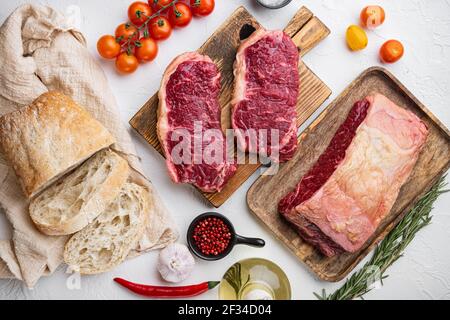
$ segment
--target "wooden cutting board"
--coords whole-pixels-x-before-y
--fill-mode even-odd
[[[235,60],[236,53],[241,41],[250,35],[252,31],[262,26],[249,13],[244,7],[239,7],[207,41],[201,47],[198,52],[209,56],[217,63],[222,75],[222,88],[220,98],[220,104],[222,108],[222,126],[224,130],[231,127],[231,107],[230,103],[233,87],[233,64]],[[295,15],[284,30],[290,36],[298,47],[302,56],[306,54],[331,32],[308,8],[302,7]],[[319,79],[302,61],[299,66],[300,78],[300,92],[297,106],[298,116],[297,122],[299,126],[310,117],[317,108],[331,95],[331,91],[324,82]],[[156,92],[150,99],[130,121],[130,125],[153,147],[162,155],[162,150],[156,132],[158,100]],[[220,207],[260,166],[253,164],[244,164],[239,166],[237,171],[220,193],[201,193],[214,207]]]
[[[323,112],[299,137],[299,148],[293,160],[281,166],[279,172],[273,176],[263,176],[254,183],[247,193],[247,202],[250,209],[274,234],[282,242],[321,279],[328,281],[338,281],[344,278],[372,249],[378,242],[382,240],[413,206],[434,184],[450,167],[450,133],[448,129],[396,79],[393,75],[383,68],[374,67],[365,71],[334,101]],[[277,212],[278,202],[297,185],[305,173],[309,170],[326,148],[334,134],[345,119],[349,111],[355,102],[362,99],[374,91],[382,93],[400,106],[407,108],[416,114],[425,122],[429,129],[429,134],[426,144],[408,181],[402,188],[395,204],[390,212],[373,235],[359,252],[342,254],[336,257],[328,258],[322,255],[311,246],[304,242],[294,230]]]

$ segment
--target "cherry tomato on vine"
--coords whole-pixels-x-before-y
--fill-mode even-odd
[[[149,18],[153,13],[151,8],[147,3],[139,1],[136,1],[131,4],[128,9],[128,16],[130,21],[135,25],[139,27],[140,26],[146,22],[148,16]]]
[[[385,42],[381,48],[380,51],[380,58],[382,62],[387,63],[394,63],[401,59],[403,57],[404,53],[404,48],[401,42],[400,42],[396,40],[390,40],[386,42]]]
[[[384,23],[385,19],[385,13],[384,9],[380,6],[366,6],[362,11],[360,15],[360,18],[362,26],[366,27],[369,29],[374,29]]]
[[[192,13],[190,7],[186,4],[181,2],[177,2],[174,6],[169,8],[168,14],[169,20],[171,23],[173,27],[184,27],[186,26],[191,22],[192,18]]]
[[[172,32],[172,28],[171,24],[167,18],[163,16],[153,18],[149,23],[148,26],[148,30],[152,38],[156,40],[164,40],[170,37],[170,36]]]
[[[214,9],[215,5],[215,1],[213,0],[190,0],[191,9],[193,14],[197,16],[206,16],[210,14]]]
[[[138,60],[134,55],[123,52],[116,59],[116,60],[115,64],[118,71],[126,74],[134,72],[138,67]]]
[[[116,41],[115,37],[111,35],[104,35],[98,40],[97,44],[97,48],[98,52],[103,58],[108,59],[112,59],[118,56],[120,52],[121,48],[120,44]]]
[[[149,4],[150,5],[154,7],[155,9],[159,10],[166,6],[167,6],[174,0],[148,0]]]
[[[158,53],[158,47],[157,43],[154,39],[150,38],[141,38],[138,43],[139,43],[135,50],[135,54],[138,60],[144,62],[150,61],[154,60]]]
[[[139,32],[138,32],[137,28],[129,23],[123,23],[118,26],[115,31],[115,35],[116,39],[120,44],[124,44],[129,38],[133,41],[137,40],[139,36]]]

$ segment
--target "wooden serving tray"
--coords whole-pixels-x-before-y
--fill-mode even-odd
[[[220,104],[222,108],[222,126],[224,130],[231,127],[231,107],[230,103],[233,87],[233,64],[235,60],[236,53],[241,41],[250,35],[253,30],[262,26],[253,18],[245,8],[240,6],[223,24],[201,47],[198,52],[209,56],[217,63],[222,75],[222,88],[220,98]],[[295,15],[284,30],[291,37],[298,47],[302,56],[308,52],[330,33],[329,29],[307,8],[302,7]],[[302,61],[299,66],[300,78],[300,92],[297,106],[298,116],[297,122],[299,126],[310,117],[317,108],[331,95],[331,91]],[[153,147],[162,155],[163,155],[156,131],[158,101],[157,92],[150,99],[130,121],[130,125]],[[260,165],[250,164],[239,165],[237,172],[220,193],[201,193],[214,207],[219,207],[258,169]]]
[[[252,185],[247,194],[247,203],[252,212],[302,261],[307,264],[319,278],[328,281],[338,281],[344,278],[373,248],[378,242],[382,240],[413,206],[434,184],[450,167],[450,131],[396,79],[393,75],[383,68],[374,67],[367,70],[356,79],[336,100],[331,103],[299,137],[299,148],[293,160],[280,166],[280,171],[274,176],[262,176]],[[354,103],[375,91],[382,93],[400,106],[407,108],[416,114],[425,122],[429,129],[429,135],[425,146],[409,179],[403,187],[391,211],[383,221],[373,235],[359,252],[342,254],[336,257],[328,258],[322,255],[311,246],[304,242],[294,230],[277,212],[277,207],[280,200],[295,187],[305,173],[309,170],[326,148],[340,125],[343,123]]]

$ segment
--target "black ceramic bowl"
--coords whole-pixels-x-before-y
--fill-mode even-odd
[[[214,261],[219,260],[227,256],[231,252],[235,245],[247,245],[255,247],[264,247],[266,242],[262,239],[256,238],[249,238],[241,236],[236,233],[233,225],[229,219],[222,215],[218,213],[214,212],[208,212],[200,215],[195,218],[191,223],[188,229],[187,234],[187,240],[188,246],[193,253],[198,257],[204,260],[210,261]],[[201,252],[197,246],[193,238],[193,232],[199,221],[209,217],[213,217],[221,219],[228,227],[230,231],[231,235],[231,239],[229,244],[227,248],[221,253],[217,255],[206,255]]]
[[[289,4],[292,0],[286,0],[280,4],[278,5],[269,5],[265,4],[259,0],[256,1],[262,6],[269,9],[279,9],[283,7],[284,7]]]

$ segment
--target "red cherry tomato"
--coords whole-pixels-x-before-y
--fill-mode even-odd
[[[149,5],[153,6],[155,9],[159,10],[163,8],[164,7],[168,6],[172,1],[173,0],[148,0]]]
[[[137,40],[139,36],[139,32],[138,32],[137,28],[129,23],[123,23],[118,26],[115,31],[115,35],[116,39],[120,44],[124,44],[129,38],[133,41]]]
[[[366,27],[369,29],[374,29],[383,24],[385,20],[385,13],[384,9],[380,6],[366,6],[362,11],[360,15],[360,18],[362,26]]]
[[[172,27],[168,19],[163,16],[159,16],[154,18],[149,22],[148,27],[149,32],[152,38],[156,40],[164,40],[170,37],[170,36],[172,32]]]
[[[401,59],[403,57],[404,53],[404,48],[401,42],[400,42],[396,40],[390,40],[386,42],[385,42],[381,48],[380,51],[380,58],[382,62],[387,63],[394,63]]]
[[[181,2],[177,2],[174,6],[169,8],[168,14],[169,20],[170,21],[172,26],[175,27],[184,27],[188,25],[191,21],[192,19],[192,13],[190,7],[186,4]]]
[[[97,45],[97,49],[99,53],[103,58],[108,59],[112,59],[118,56],[120,52],[121,48],[120,44],[116,41],[115,37],[111,35],[104,35],[98,40]]]
[[[130,20],[133,24],[137,26],[142,26],[140,25],[144,24],[147,19],[147,17],[150,17],[153,13],[151,8],[147,3],[138,1],[134,2],[129,6],[128,11],[128,16]]]
[[[190,3],[191,9],[194,15],[199,16],[206,16],[210,14],[214,9],[215,5],[215,1],[213,0],[190,0]]]
[[[151,38],[141,38],[139,41],[139,45],[137,46],[135,50],[135,54],[138,60],[142,62],[150,61],[154,60],[158,53],[158,48],[157,44],[155,40]]]
[[[122,73],[128,74],[134,72],[138,67],[138,59],[133,55],[125,53],[127,52],[122,52],[117,58],[115,64],[118,71]]]

